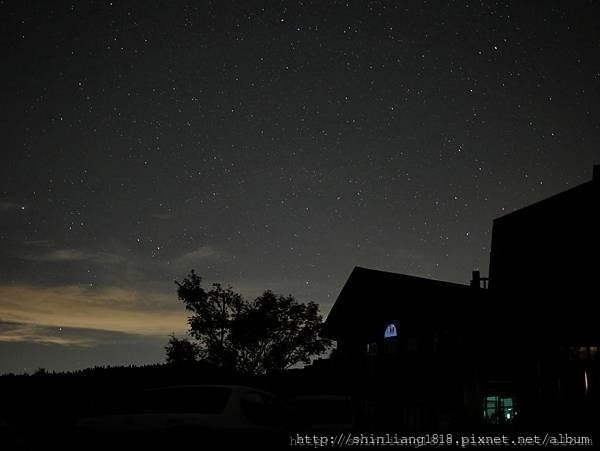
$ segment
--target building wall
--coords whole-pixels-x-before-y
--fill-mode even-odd
[[[516,292],[520,291],[542,293],[561,291],[576,291],[595,287],[595,278],[599,276],[599,254],[600,226],[599,219],[600,197],[599,193],[600,179],[580,186],[534,205],[495,220],[493,226],[490,266],[490,289],[502,292]]]

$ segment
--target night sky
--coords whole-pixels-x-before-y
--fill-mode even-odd
[[[93,365],[161,362],[169,333],[186,334],[186,314],[173,285],[194,268],[208,284],[218,280],[251,298],[266,289],[320,303],[326,314],[355,265],[468,284],[472,269],[488,270],[492,219],[591,179],[592,165],[600,160],[600,2],[324,1],[161,1],[0,2],[2,57],[1,83],[0,248],[0,372],[79,368]]]

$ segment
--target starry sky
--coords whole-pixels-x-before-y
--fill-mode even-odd
[[[95,365],[161,362],[169,333],[186,334],[186,314],[173,285],[194,268],[207,284],[221,282],[251,298],[266,289],[320,303],[325,315],[355,265],[468,284],[471,269],[488,270],[492,219],[591,179],[592,164],[600,162],[600,2],[558,1],[106,1],[44,2],[0,1],[0,37],[2,44],[0,206],[0,372],[33,372],[39,367],[61,370]]]

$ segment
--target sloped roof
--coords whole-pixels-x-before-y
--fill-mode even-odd
[[[505,291],[545,291],[553,293],[561,289],[569,291],[581,286],[583,280],[592,281],[598,277],[598,257],[600,250],[600,177],[495,219],[493,225],[489,275],[491,289]]]
[[[588,208],[591,202],[598,199],[598,195],[600,192],[600,180],[592,180],[559,193],[494,219],[494,224],[509,222],[516,220],[522,221],[538,215],[546,214],[553,214],[567,210],[574,210],[583,207]]]
[[[421,321],[423,325],[453,318],[473,306],[473,301],[481,295],[483,290],[477,290],[465,285],[413,276],[359,267],[355,267],[341,291],[325,322],[324,335],[335,338],[366,323],[403,317],[417,323]]]

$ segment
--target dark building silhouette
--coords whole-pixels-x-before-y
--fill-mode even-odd
[[[354,395],[362,400],[373,428],[392,427],[411,430],[466,428],[586,428],[598,421],[598,404],[594,392],[598,377],[598,348],[600,341],[595,280],[600,274],[598,263],[600,232],[598,217],[600,182],[600,168],[596,166],[591,181],[496,219],[493,228],[489,281],[474,270],[469,286],[357,267],[351,273],[326,320],[324,334],[338,343],[327,368],[353,383]]]
[[[353,381],[359,397],[364,400],[366,410],[371,411],[369,427],[386,429],[399,427],[404,430],[417,430],[457,420],[458,413],[463,411],[465,394],[464,381],[473,379],[472,369],[460,362],[470,362],[473,350],[468,345],[476,339],[480,325],[472,321],[472,315],[486,305],[487,291],[470,286],[357,267],[351,274],[326,320],[324,334],[336,340],[337,346],[333,361],[341,376]]]
[[[538,339],[544,341],[556,339],[560,341],[598,340],[600,332],[593,314],[597,292],[594,288],[596,279],[600,274],[600,226],[599,219],[600,197],[600,166],[595,166],[593,180],[496,219],[493,225],[490,265],[490,288],[506,304],[518,309],[527,321],[536,322],[540,325],[535,330]]]
[[[394,273],[356,267],[343,288],[326,320],[325,329],[327,335],[337,340],[337,350],[341,353],[350,355],[365,354],[396,353],[403,351],[408,353],[419,351],[433,353],[452,346],[446,333],[448,329],[465,330],[464,322],[469,320],[463,314],[477,308],[480,293],[469,286]]]

